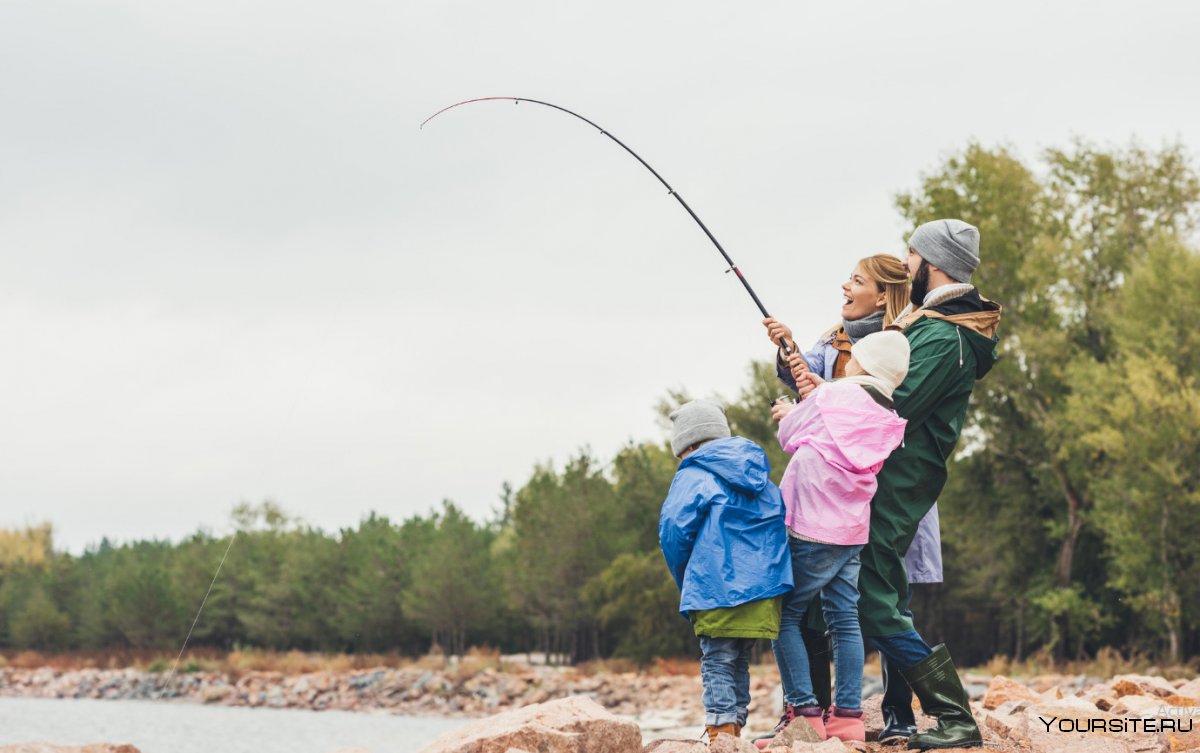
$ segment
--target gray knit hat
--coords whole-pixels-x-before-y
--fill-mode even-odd
[[[704,440],[731,437],[731,432],[725,414],[724,407],[716,402],[701,399],[691,401],[679,407],[668,416],[673,423],[672,444],[673,453],[677,458],[690,446]]]
[[[958,219],[942,219],[925,223],[917,228],[909,238],[908,245],[932,265],[936,266],[957,282],[967,283],[980,261],[979,248],[979,232],[976,227]]]

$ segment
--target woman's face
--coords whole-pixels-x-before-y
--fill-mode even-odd
[[[844,303],[842,309],[842,318],[848,320],[854,320],[861,319],[885,307],[886,303],[886,297],[874,280],[868,277],[862,266],[858,265],[854,270],[849,280],[842,285],[842,289],[844,296]]]

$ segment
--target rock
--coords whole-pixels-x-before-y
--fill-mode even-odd
[[[423,748],[420,753],[506,753],[511,747],[540,753],[642,753],[641,733],[636,724],[615,716],[591,699],[580,697],[568,697],[511,711],[478,721],[442,735]],[[758,752],[747,742],[753,752]]]
[[[712,753],[759,753],[756,747],[747,739],[725,734],[719,734],[709,747]]]
[[[1143,692],[1140,685],[1134,682],[1127,680],[1118,680],[1109,684],[1112,689],[1119,698],[1129,695],[1139,695]]]
[[[1033,702],[1041,700],[1038,694],[1024,685],[1003,676],[996,676],[992,680],[983,698],[982,704],[985,709],[991,710],[1011,701],[1028,701]]]
[[[81,746],[62,746],[41,742],[31,742],[0,746],[0,753],[141,753],[136,747],[126,744],[92,744]]]
[[[768,749],[791,749],[795,743],[814,743],[821,742],[821,738],[814,727],[802,719],[798,718],[789,723],[781,733],[775,736],[771,741]]]
[[[1168,732],[1163,734],[1168,744],[1168,750],[1172,753],[1178,753],[1183,751],[1200,750],[1200,732],[1193,720],[1189,720],[1194,722],[1191,725],[1191,730],[1186,732]],[[1182,725],[1187,729],[1187,723],[1185,720]]]
[[[1002,740],[1016,740],[1026,738],[1025,730],[1026,720],[1024,716],[1020,714],[1010,715],[986,710],[982,710],[975,718],[985,736],[990,732]]]
[[[1027,709],[1032,701],[1024,700],[1013,700],[1004,703],[993,710],[993,714],[1004,716],[1017,714]]]
[[[1138,695],[1126,695],[1111,709],[1114,714],[1152,717],[1159,715],[1159,711],[1168,705],[1161,698]]]
[[[706,743],[692,739],[688,740],[680,739],[658,739],[650,742],[644,749],[644,753],[708,753],[708,747]]]
[[[1111,687],[1121,696],[1128,695],[1155,695],[1163,697],[1177,694],[1176,688],[1162,677],[1143,675],[1130,675],[1116,675],[1110,682]]]
[[[792,744],[789,753],[853,753],[857,749],[849,746],[836,738],[833,738],[817,743],[796,742]]]
[[[1191,707],[1200,706],[1200,702],[1194,697],[1177,694],[1173,694],[1162,699],[1166,705],[1174,707]]]
[[[1039,675],[1031,679],[1028,684],[1037,693],[1042,693],[1053,688],[1060,687],[1070,682],[1070,678],[1060,674],[1046,674]]]
[[[1200,677],[1186,682],[1176,688],[1174,692],[1179,695],[1187,697],[1191,697],[1200,699]]]

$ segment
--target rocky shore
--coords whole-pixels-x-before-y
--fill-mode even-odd
[[[404,668],[349,672],[316,672],[291,676],[276,672],[247,672],[238,676],[199,672],[167,678],[166,674],[131,670],[0,669],[0,695],[49,698],[166,699],[237,706],[363,711],[381,709],[403,714],[489,717],[439,739],[422,753],[510,753],[514,750],[542,753],[707,753],[707,747],[695,745],[703,720],[699,677],[693,674],[587,673],[569,668],[508,666],[464,673],[449,669]],[[1158,676],[1120,675],[1103,681],[1085,676],[1045,675],[1025,680],[967,675],[973,710],[984,734],[987,751],[1051,753],[1074,751],[1111,753],[1200,753],[1200,678],[1170,681]],[[747,735],[770,728],[778,713],[777,676],[766,670],[752,678],[754,699]],[[847,749],[839,741],[815,742],[783,739],[775,753],[841,753]],[[882,727],[877,679],[865,679],[868,740]],[[753,753],[744,740],[729,739],[718,753]],[[25,753],[36,748],[0,747],[0,753]],[[859,749],[887,750],[871,742]],[[508,729],[511,739],[496,736]],[[919,716],[922,727],[933,721]]]

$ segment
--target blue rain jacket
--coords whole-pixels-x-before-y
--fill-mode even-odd
[[[660,543],[667,565],[681,591],[680,612],[686,616],[692,611],[730,607],[791,592],[793,580],[782,499],[779,489],[769,479],[769,462],[764,450],[745,438],[733,437],[707,442],[681,462],[661,511],[659,525]]]

